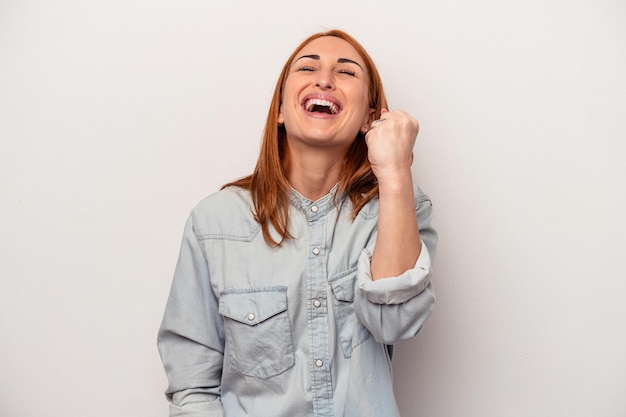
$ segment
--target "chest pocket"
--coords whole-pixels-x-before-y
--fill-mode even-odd
[[[354,267],[344,272],[336,275],[331,278],[329,282],[334,295],[333,301],[336,312],[335,316],[337,325],[337,330],[343,353],[346,358],[350,358],[352,353],[353,349],[365,341],[371,334],[364,325],[360,322],[356,316],[353,305],[355,292],[357,268]]]
[[[270,287],[266,288],[234,289],[222,291],[219,303],[219,312],[224,318],[226,341],[226,349],[230,357],[230,368],[244,375],[265,379],[270,378],[286,371],[294,365],[295,360],[290,322],[289,322],[286,287]]]

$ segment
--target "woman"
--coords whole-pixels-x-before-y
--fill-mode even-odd
[[[309,36],[292,54],[279,77],[267,119],[260,157],[252,175],[230,184],[201,202],[191,213],[186,226],[173,284],[159,335],[159,348],[169,381],[170,416],[399,416],[393,394],[389,345],[414,337],[432,310],[434,296],[430,282],[432,258],[437,238],[430,224],[432,209],[429,199],[411,182],[412,151],[418,131],[418,122],[400,110],[389,111],[378,72],[368,54],[356,40],[339,30]]]

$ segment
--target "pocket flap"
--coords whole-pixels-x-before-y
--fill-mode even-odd
[[[354,298],[355,286],[355,281],[357,269],[358,268],[354,267],[350,269],[334,276],[333,276],[329,282],[336,299],[342,301],[353,302]]]
[[[273,287],[269,288],[234,289],[222,291],[219,303],[219,313],[224,316],[244,324],[251,325],[256,325],[282,312],[287,310],[287,287]]]

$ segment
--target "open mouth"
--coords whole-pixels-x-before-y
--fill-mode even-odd
[[[324,113],[332,115],[338,114],[341,109],[337,104],[327,100],[321,99],[309,99],[305,101],[303,106],[306,111],[311,112]]]

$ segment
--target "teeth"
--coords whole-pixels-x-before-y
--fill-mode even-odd
[[[310,99],[306,101],[305,106],[304,106],[307,111],[312,111],[315,106],[321,106],[328,107],[330,110],[332,114],[337,114],[339,110],[338,106],[334,103],[327,100],[321,99]]]

